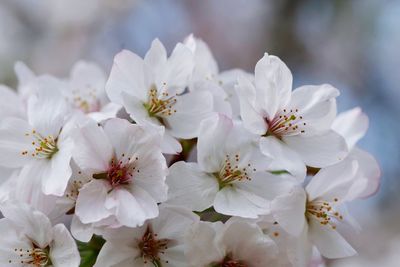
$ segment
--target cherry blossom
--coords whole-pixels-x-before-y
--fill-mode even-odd
[[[140,125],[152,125],[156,127],[165,127],[165,132],[163,142],[163,153],[175,153],[180,152],[182,148],[177,139],[190,139],[198,136],[198,126],[202,120],[209,116],[213,108],[213,102],[212,95],[205,91],[184,93],[192,73],[194,64],[192,51],[179,42],[168,59],[166,51],[160,40],[155,39],[152,44],[144,59],[129,51],[125,50],[115,56],[114,63],[106,88],[109,97],[113,102],[123,105],[134,121]]]
[[[78,267],[80,262],[80,256],[75,242],[64,225],[60,224],[52,226],[50,220],[42,213],[22,204],[13,204],[9,203],[0,207],[0,209],[5,218],[0,219],[0,228],[2,235],[0,242],[1,247],[0,254],[0,262],[2,266],[19,266],[23,267],[28,266],[42,267],[46,266],[65,267]]]

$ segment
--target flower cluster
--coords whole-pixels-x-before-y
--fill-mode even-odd
[[[256,64],[254,74],[237,69],[221,72],[207,44],[191,35],[182,43],[178,43],[170,55],[158,39],[154,40],[144,58],[126,50],[117,54],[108,77],[97,65],[80,61],[73,67],[69,78],[58,78],[48,75],[36,75],[22,63],[17,63],[15,69],[19,82],[17,91],[0,86],[0,175],[4,181],[0,187],[0,210],[4,217],[0,222],[0,266],[65,267],[86,266],[109,267],[113,266],[198,267],[222,267],[309,266],[313,256],[330,259],[351,256],[357,253],[347,240],[349,230],[359,228],[345,208],[347,202],[373,195],[379,187],[380,169],[374,158],[356,146],[357,141],[364,136],[368,127],[368,117],[358,108],[336,115],[336,99],[340,92],[330,85],[306,85],[292,90],[292,73],[278,57],[266,54]]]

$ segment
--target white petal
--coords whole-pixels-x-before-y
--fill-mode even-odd
[[[184,208],[162,204],[160,207],[160,212],[159,216],[155,219],[151,221],[151,223],[153,230],[157,234],[160,239],[167,239],[174,240],[174,244],[172,244],[168,249],[168,253],[170,248],[183,245],[184,241],[183,239],[186,231],[196,222],[200,221],[200,218],[190,210]]]
[[[132,265],[135,258],[139,257],[139,251],[135,249],[126,246],[122,246],[119,244],[115,244],[111,242],[106,242],[102,248],[97,258],[96,263],[93,267],[112,267],[116,266],[121,267],[128,267],[135,266],[137,265]]]
[[[152,43],[150,48],[146,54],[144,61],[148,66],[154,74],[154,76],[155,76],[164,70],[165,66],[167,62],[167,53],[165,48],[159,39],[155,39]]]
[[[167,130],[163,136],[163,139],[161,145],[161,149],[163,153],[168,154],[177,154],[181,152],[182,152],[182,147],[180,142],[172,136],[170,134]]]
[[[123,225],[130,227],[134,227],[141,226],[148,219],[154,218],[158,216],[158,209],[157,202],[145,191],[137,186],[133,186],[135,187],[130,192],[124,189],[115,189],[108,195],[108,200],[115,201],[115,215],[119,222]],[[106,204],[110,209],[111,205]]]
[[[89,117],[98,122],[100,122],[107,119],[114,118],[116,117],[118,113],[122,108],[120,105],[113,103],[109,103],[105,105],[104,105],[99,112],[94,112],[87,114]]]
[[[276,245],[268,236],[263,234],[261,230],[257,225],[242,221],[234,221],[230,222],[228,221],[224,230],[221,242],[226,246],[226,250],[231,252],[234,259],[243,261],[250,264],[255,267],[270,266],[278,266],[274,262],[278,253]]]
[[[324,84],[322,85],[308,85],[299,87],[293,91],[291,100],[287,108],[299,110],[299,114],[303,117],[302,122],[307,124],[303,126],[306,135],[321,131],[329,130],[336,115],[336,102],[335,98],[339,95],[339,90],[328,84]]]
[[[31,97],[28,102],[28,120],[35,130],[44,137],[51,135],[55,138],[59,135],[59,133],[70,113],[66,102],[61,93],[60,89],[63,85],[62,82],[49,80],[50,81],[43,81],[44,86],[40,85],[37,91],[37,95]]]
[[[334,201],[335,198],[337,198],[341,201],[347,200],[348,194],[353,194],[350,191],[352,184],[356,181],[355,176],[358,169],[358,165],[357,161],[350,161],[347,160],[335,165],[321,169],[310,181],[306,188],[309,200],[313,200],[317,198],[321,198],[326,201]]]
[[[79,218],[85,224],[99,221],[111,215],[111,212],[105,208],[105,204],[107,196],[107,192],[109,191],[110,187],[106,181],[93,180],[81,188],[78,196],[76,204],[75,213]]]
[[[344,137],[350,150],[354,147],[357,142],[364,136],[368,128],[369,122],[367,115],[358,107],[342,113],[337,116],[332,125],[332,129],[334,130]]]
[[[96,96],[101,94],[102,92],[105,93],[105,84],[106,80],[104,71],[97,65],[93,63],[84,61],[77,61],[72,68],[70,78],[70,87],[73,90],[87,90],[92,92],[92,94],[95,89]]]
[[[0,209],[4,217],[12,221],[13,225],[18,228],[22,230],[25,235],[36,243],[39,247],[44,247],[48,246],[52,238],[51,223],[47,216],[40,212],[31,208],[30,206],[23,204],[13,205],[15,204],[5,204],[1,205]]]
[[[193,266],[206,266],[213,262],[221,261],[224,257],[225,252],[223,248],[218,244],[214,240],[216,235],[221,232],[223,225],[221,222],[214,223],[206,222],[201,221],[197,223],[192,227],[188,230],[185,236],[185,242],[187,245],[186,255],[188,259],[189,259]]]
[[[265,53],[264,57],[257,62],[255,69],[255,82],[257,93],[257,101],[264,104],[262,106],[268,114],[268,119],[273,119],[277,111],[288,103],[290,99],[292,86],[292,74],[288,68],[278,57],[269,55]]]
[[[70,166],[70,163],[74,146],[72,139],[68,139],[59,144],[59,151],[53,155],[48,164],[49,169],[45,172],[45,176],[42,177],[43,188],[42,189],[44,194],[51,195],[61,196],[63,195],[68,184],[69,179],[71,178],[72,170]]]
[[[197,137],[199,135],[199,131],[200,123],[205,119],[211,116],[213,108],[213,98],[210,92],[204,91],[197,91],[193,92],[190,92],[181,96],[176,97],[178,102],[172,107],[178,111],[170,116],[165,117],[170,133],[174,136],[178,138],[189,139]]]
[[[255,109],[255,100],[251,99],[251,97],[253,94],[255,99],[255,88],[250,81],[244,78],[238,78],[238,84],[236,87],[236,91],[238,95],[240,104],[240,115],[243,121],[244,127],[254,134],[262,135],[266,133],[268,128],[267,129],[267,124],[264,119],[260,111]]]
[[[344,159],[348,153],[348,149],[344,138],[332,130],[331,130],[311,136],[300,136],[302,135],[283,137],[283,141],[292,149],[298,153],[302,158],[306,165],[319,168],[328,166],[336,163]]]
[[[366,181],[366,185],[364,190],[358,197],[364,198],[370,196],[374,194],[379,190],[381,179],[381,171],[379,165],[376,160],[372,155],[365,151],[356,147],[350,152],[349,158],[353,158],[357,160],[359,167],[357,175],[359,177],[363,177]]]
[[[78,267],[80,263],[80,256],[75,242],[66,228],[63,224],[59,224],[53,227],[53,240],[50,246],[50,253],[49,253],[51,261],[54,266],[67,267],[74,267],[74,266]]]
[[[123,98],[122,102],[126,110],[129,114],[132,119],[139,125],[150,124],[154,126],[159,126],[162,124],[154,117],[150,117],[148,112],[144,106],[144,101],[141,100],[135,96],[129,94],[125,92],[122,92],[121,94]]]
[[[219,188],[216,178],[209,175],[200,170],[198,165],[194,163],[187,163],[182,161],[174,164],[170,167],[167,182],[169,188],[168,193],[168,203],[179,206],[183,206],[195,211],[202,211],[212,206],[215,197]]]
[[[224,147],[225,139],[230,132],[233,126],[232,121],[228,118],[222,115],[216,115],[209,119],[203,121],[201,125],[197,146],[198,154],[198,162],[201,169],[209,173],[218,172],[224,159]]]
[[[74,139],[75,143],[75,147],[73,157],[78,166],[83,170],[94,173],[98,172],[102,172],[108,169],[110,161],[113,156],[113,149],[111,144],[108,138],[103,129],[94,122],[90,121],[79,130]]]
[[[306,220],[305,216],[306,202],[306,194],[303,188],[296,186],[289,192],[276,198],[271,205],[271,211],[275,219],[285,231],[295,236],[299,236],[303,230]]]
[[[72,218],[71,225],[71,232],[74,238],[82,242],[89,242],[91,239],[93,235],[94,231],[92,224],[83,224],[80,220],[75,214]]]
[[[276,171],[281,170],[285,170],[289,172],[301,182],[305,179],[306,175],[306,167],[300,155],[291,149],[284,143],[278,139],[272,136],[262,137],[260,140],[260,148],[263,154],[271,158],[272,158],[272,162],[268,169]]]
[[[268,213],[270,206],[270,202],[263,198],[251,192],[246,191],[237,187],[228,185],[222,189],[218,192],[214,201],[214,207],[217,212],[222,214],[234,216],[238,216],[246,218],[257,218],[258,215]]]
[[[107,94],[111,101],[122,105],[124,99],[120,92],[125,92],[129,94],[133,95],[143,101],[147,98],[147,94],[149,86],[149,82],[147,80],[145,68],[143,60],[135,54],[127,50],[123,50],[115,56],[113,66],[108,80],[106,84],[106,90]]]
[[[23,166],[29,162],[35,160],[31,155],[34,150],[34,146],[32,146],[32,138],[26,136],[27,133],[31,133],[32,129],[29,124],[25,121],[21,119],[15,118],[8,118],[1,121],[0,132],[0,165],[13,168]],[[28,151],[28,155],[22,155],[22,151]]]
[[[313,219],[308,223],[310,224],[309,231],[310,238],[321,254],[325,257],[331,259],[353,256],[357,253],[352,247],[338,232],[327,225],[321,225],[319,221]]]
[[[13,193],[15,198],[19,201],[30,205],[36,209],[41,211],[47,214],[55,210],[56,202],[56,196],[44,195],[42,187],[42,180],[46,173],[46,172],[51,170],[50,164],[44,160],[35,163],[24,166],[18,176],[15,180],[15,188]],[[59,206],[57,210],[61,210]]]
[[[166,75],[159,80],[161,83],[165,82],[169,88],[168,87],[168,91],[179,93],[183,92],[188,83],[194,67],[194,56],[190,49],[181,43],[178,43],[175,47],[170,57],[168,58]]]

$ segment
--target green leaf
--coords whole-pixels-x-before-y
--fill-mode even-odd
[[[81,262],[80,267],[92,267],[95,263],[98,255],[101,249],[105,242],[106,241],[102,238],[98,236],[93,236],[93,238],[87,243],[77,241],[78,247],[78,249],[80,253],[81,258]]]

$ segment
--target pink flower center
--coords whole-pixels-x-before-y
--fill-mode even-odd
[[[159,263],[157,264],[161,263],[160,254],[164,254],[166,249],[168,249],[168,246],[169,240],[165,239],[157,239],[157,234],[153,233],[152,229],[148,226],[145,233],[144,234],[138,244],[138,246],[141,252],[141,256],[146,264],[148,260],[149,261],[154,264]],[[159,265],[155,265],[155,266],[159,266]]]
[[[126,185],[130,183],[133,177],[133,173],[129,171],[131,170],[130,169],[128,165],[122,166],[122,161],[116,162],[114,161],[116,160],[112,160],[109,168],[107,174],[107,178],[113,188],[114,188],[120,185]]]
[[[216,264],[212,264],[211,267],[247,267],[247,266],[243,261],[237,260],[232,259],[231,255],[227,255],[223,260],[223,261]]]
[[[304,122],[303,117],[299,113],[298,109],[283,109],[283,111],[279,112],[272,121],[266,121],[268,125],[269,129],[268,130],[267,135],[273,135],[279,137],[285,136],[296,135],[301,133],[305,133],[304,126],[306,126],[306,122]]]

